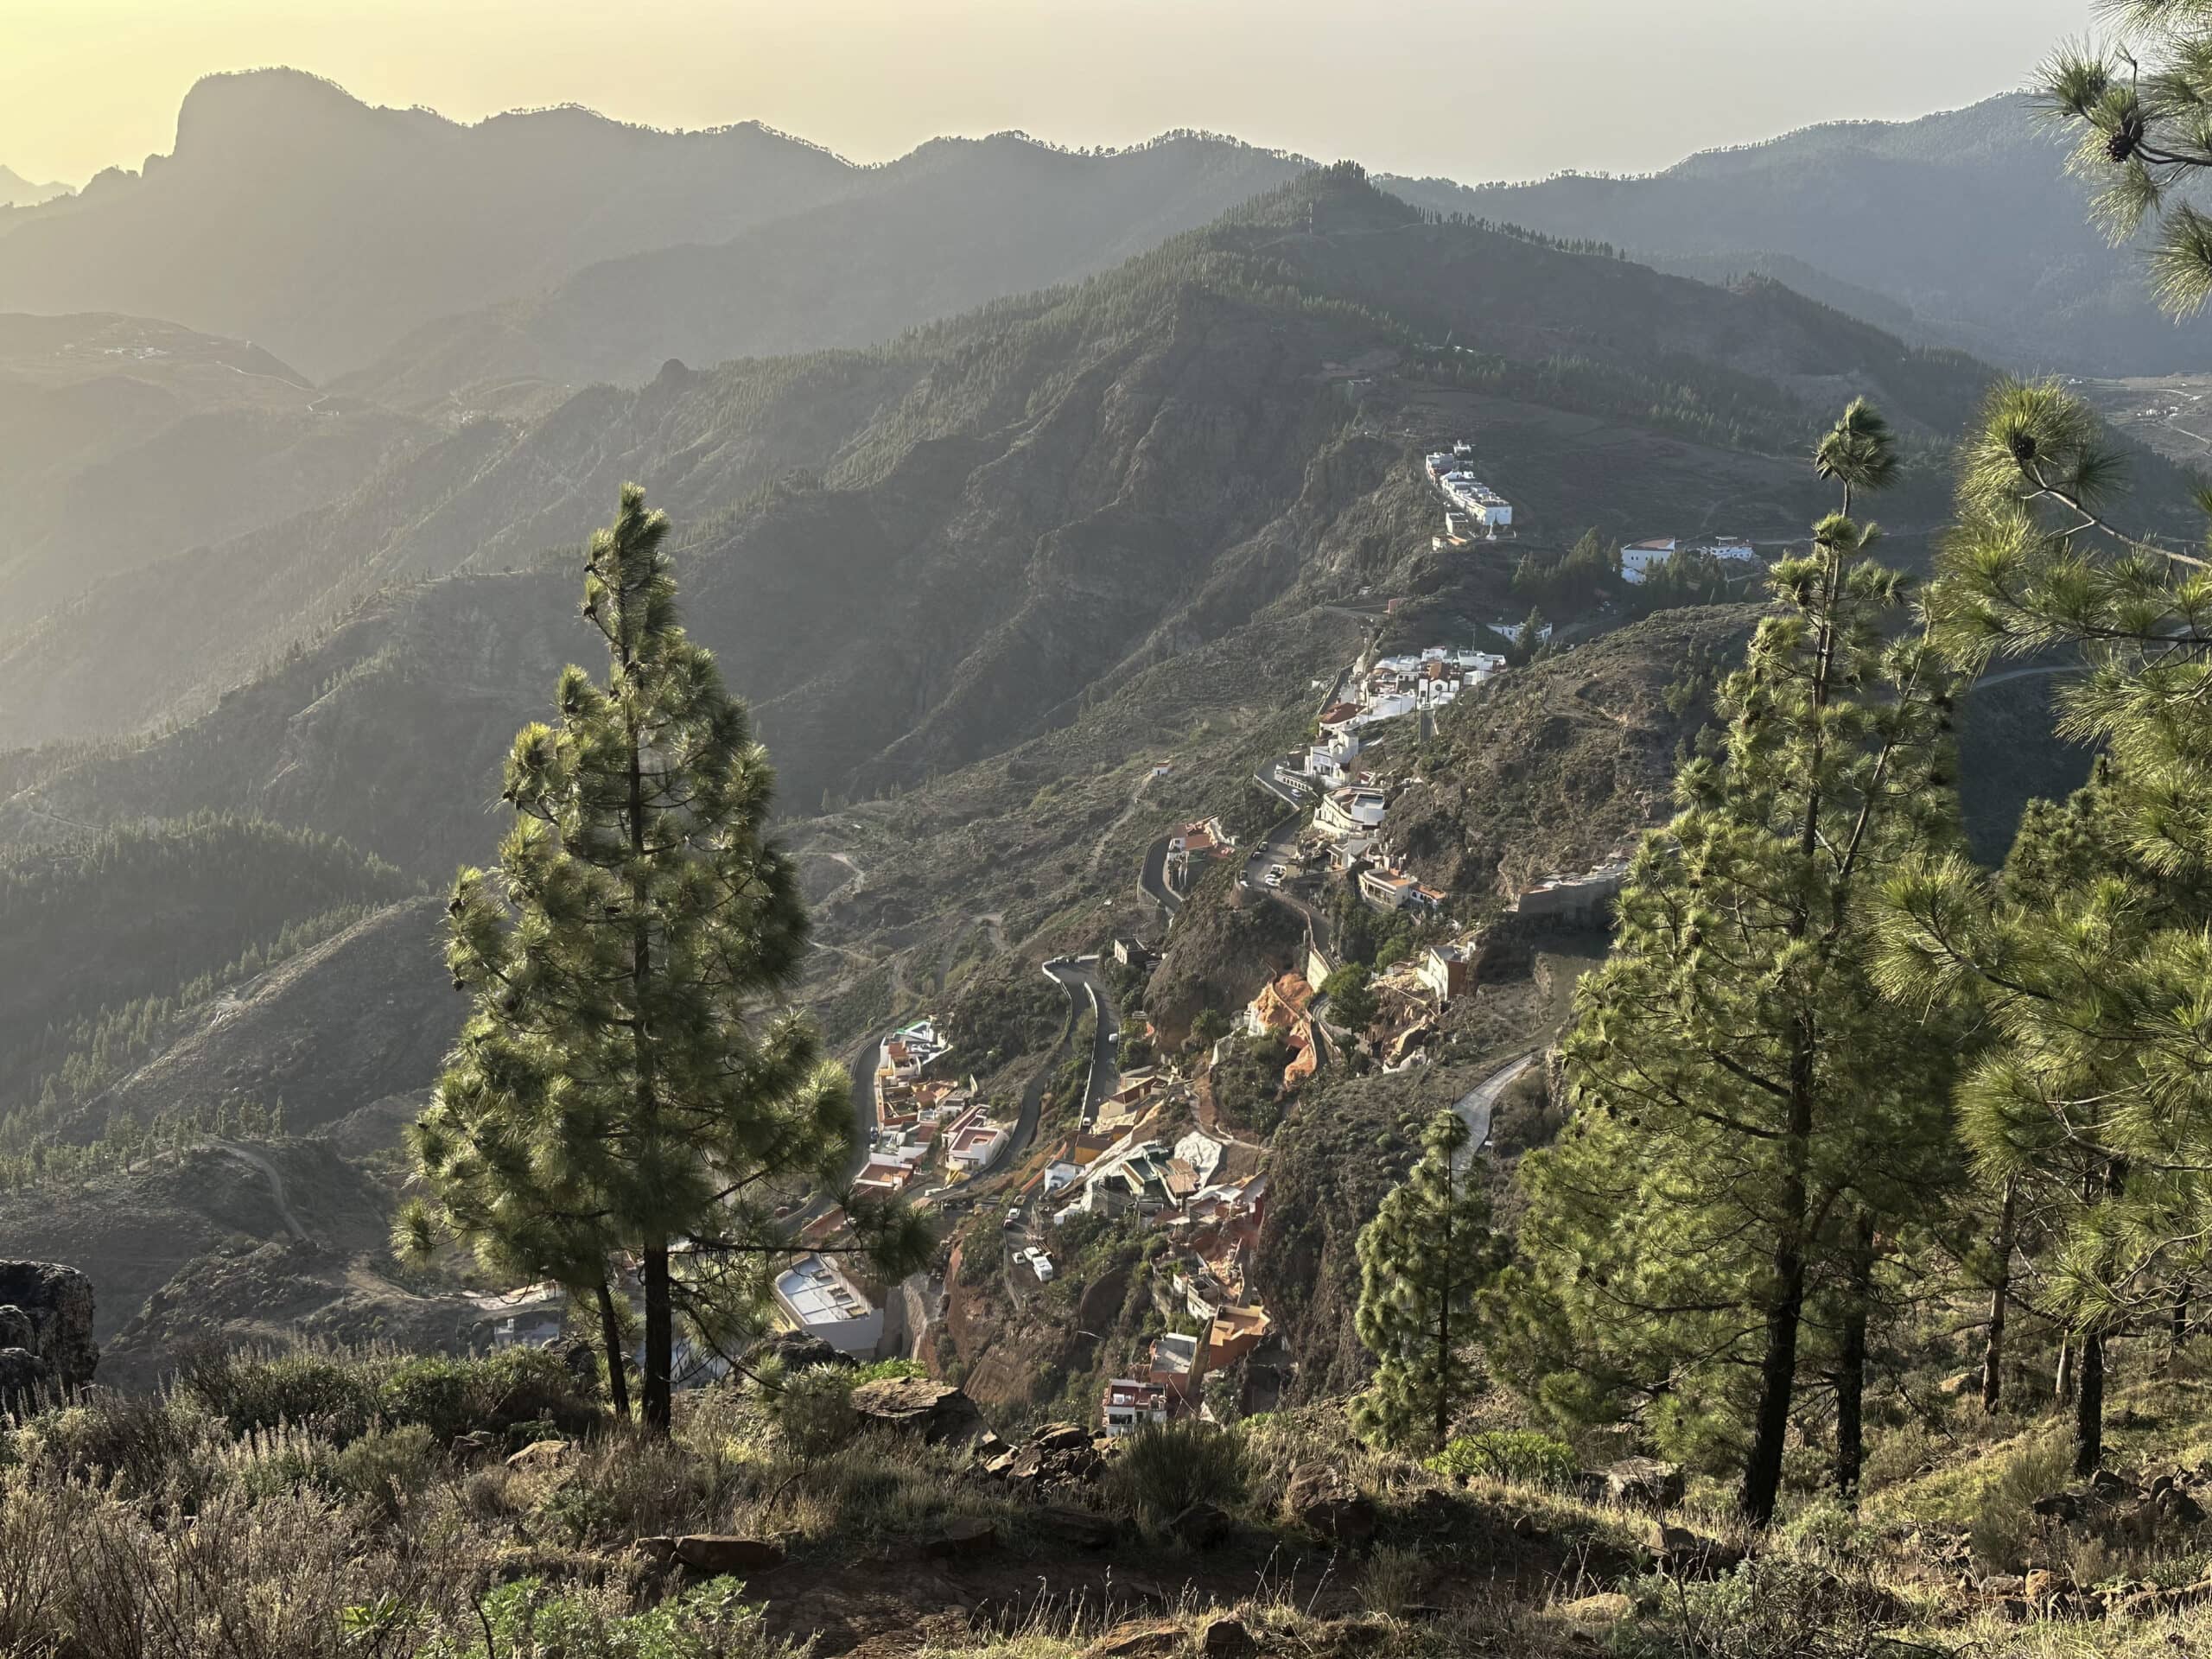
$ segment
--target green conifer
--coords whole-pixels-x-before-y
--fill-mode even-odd
[[[582,613],[607,642],[606,683],[572,665],[559,677],[556,723],[527,726],[512,746],[502,797],[515,814],[495,871],[463,870],[452,891],[448,965],[475,1006],[410,1143],[432,1200],[401,1218],[402,1239],[420,1249],[442,1231],[473,1243],[494,1263],[597,1288],[614,1261],[634,1258],[644,1290],[642,1414],[650,1430],[667,1431],[678,1316],[696,1344],[722,1352],[757,1326],[787,1243],[772,1205],[808,1184],[835,1188],[844,1180],[855,1136],[846,1073],[823,1060],[813,1029],[782,1002],[799,970],[807,926],[793,867],[766,835],[772,774],[743,707],[725,690],[711,657],[679,627],[663,516],[626,485],[617,519],[589,543]],[[855,1208],[855,1218],[886,1270],[906,1271],[925,1243],[909,1217]]]
[[[1467,1125],[1449,1111],[1439,1114],[1425,1133],[1423,1156],[1359,1235],[1357,1248],[1363,1274],[1357,1334],[1379,1363],[1372,1384],[1352,1405],[1353,1425],[1369,1440],[1391,1446],[1424,1445],[1440,1450],[1459,1409],[1484,1386],[1475,1350],[1478,1297],[1497,1269],[1499,1256],[1481,1185],[1466,1166]]]

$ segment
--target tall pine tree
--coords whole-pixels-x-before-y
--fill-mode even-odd
[[[1756,1524],[1771,1518],[1800,1381],[1808,1312],[1825,1282],[1844,1286],[1838,1392],[1863,1363],[1866,1311],[1879,1226],[1920,1181],[1920,1156],[1942,1156],[1942,1050],[1884,1007],[1866,970],[1873,903],[1882,879],[1910,849],[1956,834],[1946,740],[1950,682],[1919,638],[1892,638],[1903,617],[1904,579],[1867,556],[1876,533],[1840,513],[1821,521],[1807,555],[1783,560],[1771,573],[1777,606],[1716,701],[1728,730],[1722,752],[1691,760],[1678,779],[1679,815],[1640,848],[1621,898],[1618,941],[1606,967],[1584,982],[1564,1053],[1576,1109],[1559,1147],[1526,1160],[1522,1261],[1505,1289],[1510,1330],[1501,1348],[1558,1414],[1586,1420],[1634,1416],[1670,1450],[1738,1469],[1740,1509]],[[1880,449],[1862,444],[1872,411],[1856,410],[1817,457],[1822,471],[1861,489],[1881,477]]]
[[[2031,817],[2002,883],[1954,856],[1906,871],[1893,885],[1883,971],[1896,995],[1917,1005],[1947,998],[1979,1008],[1999,1040],[1961,1087],[1961,1128],[1993,1191],[2008,1185],[2068,1217],[2050,1262],[2075,1362],[2076,1464],[2088,1473],[2101,1454],[2101,1395],[2107,1339],[2133,1319],[2158,1313],[2205,1263],[2212,1162],[2212,573],[2202,554],[2115,523],[2121,463],[2089,409],[2058,386],[2005,383],[1994,389],[1961,454],[1958,518],[1927,606],[1936,639],[1968,670],[2002,656],[2066,652],[2088,671],[2061,691],[2061,732],[2104,746],[2097,780],[2064,810]]]
[[[1425,1131],[1423,1155],[1357,1237],[1363,1285],[1357,1316],[1357,1333],[1379,1363],[1372,1385],[1352,1405],[1352,1421],[1363,1436],[1386,1446],[1442,1447],[1456,1414],[1484,1385],[1475,1349],[1478,1298],[1498,1268],[1498,1254],[1479,1181],[1471,1178],[1467,1125],[1454,1113],[1444,1112]]]
[[[448,963],[474,1007],[411,1144],[433,1201],[402,1217],[402,1236],[418,1247],[442,1230],[475,1243],[499,1262],[570,1278],[621,1255],[636,1260],[645,1299],[642,1413],[649,1430],[667,1431],[678,1316],[697,1342],[722,1351],[757,1325],[787,1244],[771,1206],[801,1182],[831,1187],[843,1180],[855,1136],[846,1073],[822,1058],[815,1033],[782,1001],[798,973],[807,927],[793,867],[766,835],[772,775],[743,707],[725,690],[712,659],[678,625],[664,514],[648,511],[639,486],[625,486],[617,519],[589,543],[582,613],[606,642],[606,682],[571,665],[559,677],[556,723],[524,728],[506,760],[503,798],[515,813],[495,871],[463,870],[452,891]],[[924,1243],[908,1216],[861,1211],[868,1244],[893,1270],[910,1265]]]

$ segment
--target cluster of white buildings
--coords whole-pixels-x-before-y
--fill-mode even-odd
[[[1448,451],[1431,452],[1426,458],[1426,472],[1429,478],[1471,524],[1482,526],[1494,535],[1497,529],[1511,525],[1514,511],[1506,499],[1468,471],[1472,457],[1471,445],[1459,441]]]
[[[1620,551],[1621,575],[1624,582],[1640,585],[1653,569],[1669,563],[1678,554],[1691,556],[1701,556],[1755,568],[1761,562],[1749,542],[1738,537],[1720,537],[1700,542],[1685,543],[1672,537],[1650,539],[1623,546]]]
[[[1319,738],[1310,746],[1305,772],[1325,788],[1348,782],[1362,742],[1358,734],[1365,728],[1411,715],[1439,710],[1454,702],[1464,690],[1484,685],[1505,671],[1505,658],[1471,649],[1433,645],[1421,652],[1379,658],[1354,671],[1347,696],[1320,711]]]
[[[966,1177],[988,1166],[1008,1141],[1008,1130],[990,1116],[971,1078],[963,1083],[925,1077],[924,1070],[950,1050],[931,1020],[925,1018],[890,1036],[882,1045],[874,1079],[876,1127],[869,1156],[855,1184],[855,1189],[880,1196],[902,1194],[938,1154],[953,1177]]]

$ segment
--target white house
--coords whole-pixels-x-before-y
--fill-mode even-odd
[[[799,1329],[826,1342],[840,1351],[864,1359],[874,1359],[883,1334],[883,1316],[832,1262],[818,1255],[808,1255],[777,1277],[774,1287],[775,1300]]]
[[[1043,1192],[1048,1196],[1074,1185],[1082,1179],[1083,1172],[1080,1166],[1071,1162],[1061,1160],[1050,1164],[1043,1173]]]
[[[947,1158],[955,1169],[969,1175],[988,1166],[1008,1141],[1007,1128],[988,1117],[979,1116],[955,1128],[947,1141]]]
[[[1165,1424],[1169,1419],[1169,1395],[1166,1388],[1143,1380],[1116,1379],[1108,1383],[1103,1399],[1102,1414],[1104,1433],[1110,1438],[1130,1434],[1146,1424]]]
[[[1337,790],[1324,798],[1316,810],[1313,823],[1317,831],[1333,839],[1343,839],[1377,827],[1382,823],[1387,809],[1387,798],[1381,790],[1352,787]]]

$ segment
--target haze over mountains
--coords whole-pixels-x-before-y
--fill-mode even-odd
[[[1906,123],[1853,122],[1819,125],[1769,141],[1694,156],[1659,175],[1627,180],[1567,175],[1536,183],[1470,188],[1440,180],[1391,181],[1406,199],[1440,211],[1495,218],[1564,237],[1602,238],[1669,269],[1713,280],[1761,271],[1909,337],[1961,347],[2010,367],[2096,374],[2158,374],[2212,365],[2204,330],[2181,327],[2157,309],[2139,260],[2110,247],[2088,219],[2087,184],[2067,172],[2068,140],[2038,121],[2029,98],[2013,94]]]
[[[808,866],[827,964],[807,993],[842,1041],[984,924],[1025,940],[1123,891],[1159,811],[1207,812],[1306,722],[1311,684],[1356,654],[1388,597],[1406,601],[1393,626],[1462,639],[1527,612],[1514,573],[1581,535],[1795,537],[1828,499],[1802,461],[1811,435],[1853,395],[1877,397],[1907,442],[1906,476],[1885,511],[1910,559],[1947,511],[1943,453],[1994,372],[1957,349],[1971,246],[1921,247],[1910,295],[1876,294],[1867,270],[1808,266],[1784,231],[1853,211],[1865,158],[1851,143],[1791,140],[1767,182],[1711,196],[1707,276],[1770,272],[1724,286],[1441,210],[1641,248],[1648,181],[1618,186],[1583,217],[1575,181],[1503,194],[1381,180],[1203,136],[1084,156],[1013,136],[940,143],[866,169],[761,128],[664,135],[563,109],[460,126],[426,112],[371,110],[312,76],[274,71],[203,82],[183,108],[175,156],[0,222],[0,603],[18,623],[0,641],[0,939],[63,957],[0,1084],[0,1159],[170,1110],[281,1100],[291,1123],[388,1143],[397,1102],[429,1084],[456,1011],[435,965],[435,884],[494,851],[499,756],[590,639],[578,619],[578,545],[633,479],[675,518],[685,620],[753,705],[778,766],[785,831]],[[1500,779],[1583,763],[1615,700],[1647,710],[1664,697],[1679,629],[1628,636],[1570,748],[1535,704],[1580,695],[1561,667],[1518,725],[1528,750],[1481,760]],[[1464,432],[1516,507],[1519,540],[1435,548],[1441,503],[1408,461],[1422,441]],[[1994,143],[1918,151],[1895,130],[1890,189],[1974,189],[1974,167],[2025,174],[2027,151]],[[1666,725],[1584,781],[1585,828],[1646,817]],[[1485,826],[1483,872],[1543,867],[1574,831],[1566,811]],[[82,860],[114,872],[115,904],[79,951],[60,927]],[[239,874],[261,859],[293,874],[243,902]],[[2101,251],[2112,317],[2129,268]],[[19,1230],[45,1224],[28,1198],[6,1217]],[[1723,271],[1736,238],[1767,254]],[[213,1221],[175,1230],[197,1251]]]

